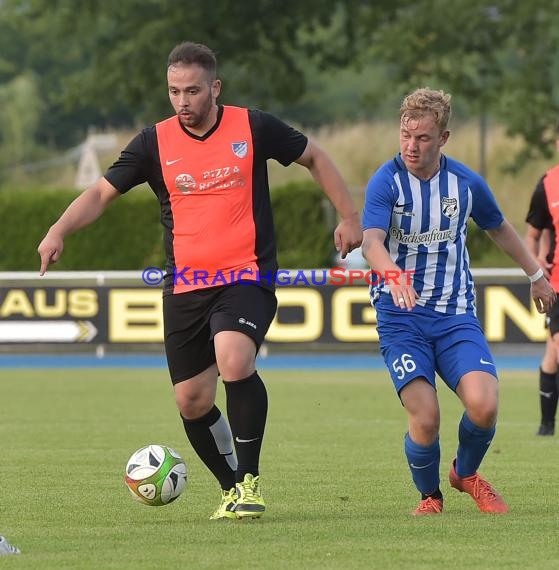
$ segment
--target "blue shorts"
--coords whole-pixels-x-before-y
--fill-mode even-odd
[[[460,380],[467,372],[482,371],[497,377],[497,373],[490,350],[477,317],[470,313],[449,315],[419,306],[410,311],[393,306],[391,298],[380,303],[375,303],[381,352],[391,375],[395,387],[398,393],[410,382],[416,378],[423,377],[436,389],[435,373],[454,391]]]

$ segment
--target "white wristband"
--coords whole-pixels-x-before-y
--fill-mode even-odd
[[[528,278],[531,283],[535,283],[534,282],[539,280],[540,279],[544,276],[544,273],[541,267],[532,275],[528,275]]]

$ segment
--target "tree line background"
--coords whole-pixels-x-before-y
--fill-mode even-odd
[[[224,85],[222,102],[265,108],[305,127],[393,115],[404,92],[421,85],[437,86],[454,93],[458,115],[487,114],[504,124],[511,135],[520,135],[526,143],[524,156],[550,152],[550,127],[559,115],[559,0],[350,0],[180,0],[0,0],[0,168],[33,159],[82,140],[89,125],[119,127],[152,123],[170,114],[165,84],[165,60],[173,45],[186,39],[206,43],[217,52]]]
[[[553,157],[554,126],[559,118],[559,0],[353,0],[140,0],[0,0],[0,189],[26,189],[18,175],[30,164],[49,159],[83,141],[90,129],[130,131],[171,115],[166,86],[166,58],[173,45],[185,40],[207,43],[218,55],[218,73],[224,83],[220,102],[265,109],[306,129],[335,129],[336,125],[388,120],[395,124],[400,101],[407,92],[422,85],[452,92],[455,121],[477,120],[482,127],[489,120],[519,142],[503,161],[510,175],[534,161]],[[354,147],[371,146],[365,150],[373,156],[380,141],[360,140]],[[531,185],[542,172],[538,171],[530,179]]]

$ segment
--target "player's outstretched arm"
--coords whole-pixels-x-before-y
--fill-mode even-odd
[[[105,178],[101,178],[98,182],[84,191],[71,203],[58,220],[49,230],[39,245],[38,250],[41,259],[40,276],[44,275],[50,263],[55,263],[62,255],[64,238],[68,235],[90,224],[98,219],[110,202],[121,194]]]
[[[341,254],[342,258],[362,243],[362,233],[360,215],[348,189],[341,175],[331,159],[316,143],[309,139],[306,149],[296,162],[306,167],[335,207],[341,219],[334,232],[334,239],[336,248]]]

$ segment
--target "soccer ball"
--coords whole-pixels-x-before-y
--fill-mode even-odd
[[[145,505],[158,506],[169,504],[178,498],[184,489],[187,479],[187,471],[186,466],[181,456],[171,448],[166,446],[153,444],[141,448],[133,453],[126,466],[125,475],[125,483],[134,498]]]

